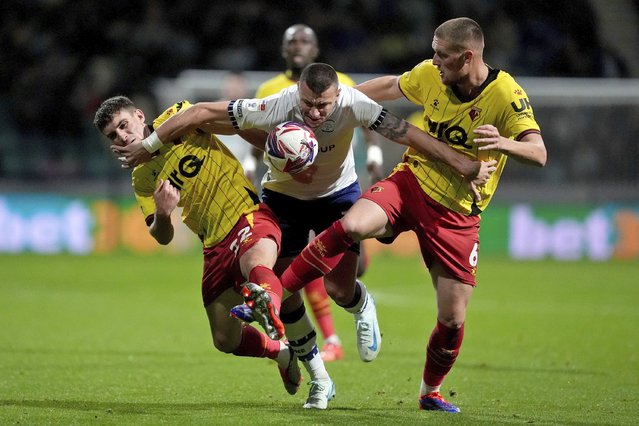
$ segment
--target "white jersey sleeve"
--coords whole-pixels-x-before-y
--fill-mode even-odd
[[[297,95],[296,85],[290,88],[286,88],[276,94],[260,99],[240,99],[233,101],[229,104],[228,111],[231,122],[236,129],[243,129],[256,128],[264,130],[268,132],[278,124],[287,121],[296,121],[301,122],[301,117],[297,100]]]
[[[385,112],[381,106],[360,92],[347,86],[340,84],[340,93],[334,109],[322,124],[317,128],[313,129],[319,146],[319,152],[312,166],[304,172],[296,175],[280,172],[270,168],[262,180],[262,186],[267,189],[300,199],[307,200],[328,196],[352,184],[357,180],[351,143],[355,129],[362,126],[375,129],[383,119]],[[239,129],[258,128],[268,132],[281,122],[288,121],[305,122],[300,109],[297,85],[284,89],[277,94],[261,99],[240,99],[229,104],[229,116],[235,128]]]

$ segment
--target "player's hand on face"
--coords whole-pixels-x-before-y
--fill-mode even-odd
[[[495,126],[488,124],[477,127],[473,132],[480,137],[473,139],[473,142],[478,145],[478,150],[481,151],[494,150],[501,151],[505,144],[508,140],[500,135],[498,130]]]
[[[153,195],[156,206],[156,214],[170,215],[177,205],[180,199],[180,191],[172,185],[168,179],[166,180],[161,180]]]
[[[143,147],[141,139],[124,146],[111,145],[111,149],[116,155],[121,163],[121,168],[131,168],[143,163],[147,162],[152,159],[152,155]]]

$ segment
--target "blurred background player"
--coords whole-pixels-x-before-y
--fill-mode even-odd
[[[256,184],[253,174],[247,172],[247,165],[249,170],[255,170],[255,160],[251,153],[253,149],[259,152],[259,149],[250,144],[238,134],[217,134],[216,137],[222,141],[231,151],[236,158],[241,161],[245,174],[254,185]],[[250,95],[247,79],[243,73],[239,71],[229,71],[224,75],[220,89],[219,100],[245,98]],[[253,163],[247,162],[247,159],[251,159]]]
[[[205,124],[182,136],[178,142],[163,146],[151,160],[132,170],[134,192],[152,236],[162,245],[170,243],[174,234],[170,213],[178,206],[183,207],[182,220],[203,242],[204,268],[202,283],[202,299],[206,310],[215,347],[222,352],[242,356],[269,358],[276,360],[287,393],[296,394],[302,379],[296,356],[318,351],[316,347],[294,348],[278,340],[284,333],[276,313],[281,302],[281,284],[272,269],[277,257],[281,239],[281,232],[275,216],[267,206],[260,202],[254,187],[245,176],[239,162],[213,133],[220,130],[211,125]],[[122,147],[143,139],[165,120],[191,107],[186,101],[175,104],[154,120],[153,126],[146,125],[144,112],[122,95],[104,101],[96,112],[94,122],[96,128],[116,146]],[[250,289],[255,316],[268,332],[268,336],[254,328],[229,316],[229,310],[241,301],[240,292],[241,286],[247,279],[249,283],[241,290]],[[314,332],[310,320],[304,314],[285,331],[289,339],[304,339]],[[316,357],[313,363],[303,363],[313,380],[330,380],[320,358]],[[312,386],[304,408],[327,408],[327,399]],[[240,134],[251,142],[263,145],[266,135],[263,131],[251,130]]]
[[[432,46],[435,53],[432,60],[425,60],[400,76],[378,77],[356,87],[377,101],[396,99],[403,97],[423,107],[423,125],[433,137],[438,137],[464,155],[494,164],[493,173],[485,184],[469,188],[461,177],[447,166],[410,148],[405,152],[404,159],[389,177],[377,183],[359,199],[343,218],[312,241],[280,278],[287,289],[292,281],[307,282],[318,277],[319,266],[339,260],[339,254],[355,242],[368,238],[382,238],[390,242],[402,232],[413,230],[417,235],[424,261],[429,270],[436,295],[437,321],[428,343],[419,396],[420,409],[457,413],[460,409],[444,399],[440,392],[441,385],[454,364],[463,340],[467,306],[475,286],[479,251],[479,232],[480,216],[492,198],[508,157],[512,157],[522,163],[542,167],[546,164],[547,152],[529,100],[525,92],[508,73],[488,66],[483,61],[484,37],[480,25],[468,18],[458,18],[444,22],[435,30]]]
[[[318,40],[313,29],[303,24],[295,24],[286,29],[283,35],[281,53],[286,63],[286,71],[261,84],[256,93],[255,98],[263,98],[277,93],[283,89],[297,83],[304,68],[315,61],[319,54]],[[341,342],[336,333],[330,303],[330,298],[326,291],[322,277],[307,285],[304,290],[306,298],[311,307],[324,342],[320,354],[324,361],[331,361],[343,359],[343,350]],[[383,163],[382,151],[373,132],[365,128],[360,128],[354,133],[353,142],[354,150],[363,137],[368,147],[366,164],[370,175],[370,182],[374,183],[383,177],[382,167]],[[248,177],[253,178],[256,168],[263,151],[253,148],[251,157],[242,162]],[[361,277],[365,272],[368,262],[368,258],[362,244],[360,252],[357,277]],[[352,87],[356,84],[350,77],[342,73],[337,72],[339,82]],[[311,231],[310,238],[314,237],[315,233]],[[232,96],[225,99],[237,99]],[[285,252],[282,257],[288,256]]]

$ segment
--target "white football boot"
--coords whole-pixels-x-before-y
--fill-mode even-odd
[[[334,382],[330,378],[323,380],[315,380],[310,382],[310,387],[308,399],[302,407],[306,409],[326,409],[330,400],[335,397],[336,392]]]
[[[360,311],[354,314],[356,329],[357,344],[360,357],[364,362],[370,362],[376,359],[381,348],[382,339],[378,323],[376,309],[374,300],[371,294],[367,292],[365,301]]]

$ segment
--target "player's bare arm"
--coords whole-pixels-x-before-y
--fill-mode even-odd
[[[220,122],[216,122],[212,123],[207,123],[199,127],[198,129],[208,134],[223,135],[232,135],[237,134],[246,141],[259,153],[264,150],[266,140],[268,133],[262,130],[254,129],[238,130],[234,128],[230,122],[226,123]]]
[[[198,103],[186,109],[180,111],[166,120],[150,135],[145,139],[141,141],[136,141],[125,146],[112,146],[111,148],[118,156],[124,168],[133,167],[150,159],[149,152],[156,150],[165,142],[177,139],[199,128],[207,127],[221,126],[222,129],[227,127],[226,124],[230,124],[230,119],[227,112],[228,101],[222,101],[220,102],[208,102]],[[148,149],[149,146],[155,149]]]
[[[355,86],[355,88],[365,94],[370,98],[378,102],[388,100],[393,100],[401,98],[403,95],[399,87],[399,77],[390,75],[388,76],[384,76],[372,79]]]
[[[434,160],[442,161],[450,166],[461,175],[472,181],[478,178],[482,170],[480,161],[474,161],[450,148],[447,144],[441,142],[402,119],[387,111],[385,118],[376,131],[387,138],[403,145],[409,146],[421,152]]]
[[[160,180],[158,186],[153,195],[156,207],[153,221],[149,227],[149,231],[159,244],[165,245],[170,243],[174,235],[174,229],[171,220],[171,214],[179,202],[180,196],[178,189],[172,186],[169,180]]]
[[[507,155],[522,163],[542,167],[546,164],[547,158],[547,153],[542,136],[536,132],[531,132],[526,134],[518,141],[501,136],[498,129],[492,125],[483,125],[475,128],[475,133],[481,137],[476,138],[472,141],[477,144],[480,151],[495,150]]]
[[[221,101],[219,102],[203,102],[194,104],[192,107],[182,110],[161,124],[156,130],[157,135],[162,142],[170,141],[183,136],[205,125],[213,125],[213,123],[219,122],[223,125],[231,122],[227,112],[229,101]]]
[[[256,129],[248,129],[244,130],[236,130],[237,134],[253,146],[253,150],[257,149],[257,152],[264,151],[267,137],[268,133],[262,130]]]

